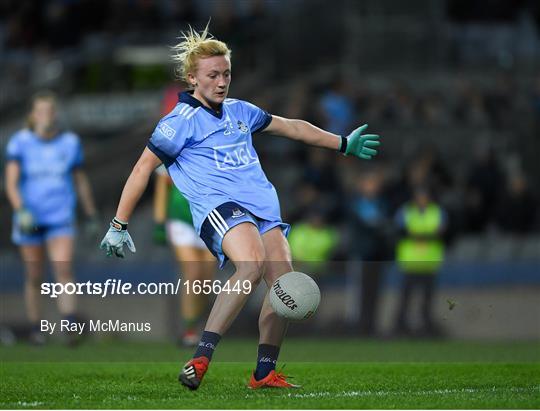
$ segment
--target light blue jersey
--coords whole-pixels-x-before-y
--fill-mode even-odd
[[[83,153],[78,136],[71,132],[62,132],[51,139],[43,139],[28,129],[23,129],[12,136],[7,146],[7,161],[14,160],[20,164],[20,172],[19,187],[24,207],[31,212],[37,226],[48,226],[69,224],[73,221],[76,202],[76,195],[72,179],[72,170],[82,165]]]
[[[188,92],[180,93],[179,104],[159,122],[148,144],[148,148],[162,160],[175,184],[189,201],[195,227],[200,235],[203,221],[213,209],[227,202],[234,202],[244,207],[260,219],[272,221],[281,221],[278,197],[275,189],[265,176],[252,143],[252,133],[262,130],[268,126],[272,118],[267,112],[245,101],[226,98],[219,113],[204,106]]]

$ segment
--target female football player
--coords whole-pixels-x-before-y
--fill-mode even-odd
[[[41,92],[34,96],[27,122],[27,127],[14,134],[7,145],[6,192],[14,212],[12,239],[19,247],[25,267],[25,281],[24,292],[27,314],[32,326],[30,337],[31,342],[41,344],[45,342],[44,335],[40,331],[40,289],[46,257],[52,262],[56,281],[63,284],[73,281],[72,266],[76,195],[75,186],[85,213],[89,219],[95,219],[96,212],[88,178],[82,169],[83,153],[79,137],[74,133],[60,129],[57,120],[57,99],[51,92]],[[73,323],[76,309],[75,295],[62,294],[58,298],[58,308],[64,318]]]
[[[264,174],[252,144],[252,134],[263,131],[367,159],[377,154],[378,135],[363,135],[366,125],[355,130],[347,137],[339,136],[320,129],[307,122],[274,116],[248,102],[227,98],[231,77],[231,53],[226,44],[209,36],[207,27],[201,34],[191,30],[183,35],[182,41],[173,48],[181,79],[187,83],[191,90],[180,94],[177,106],[159,122],[146,147],[131,173],[123,190],[116,214],[101,244],[108,254],[124,257],[123,244],[134,252],[135,247],[127,230],[128,222],[136,204],[146,187],[151,173],[161,162],[165,165],[174,183],[189,201],[195,226],[202,239],[223,266],[227,259],[231,260],[236,270],[229,280],[229,284],[250,284],[238,292],[221,292],[216,298],[197,349],[193,357],[183,368],[179,376],[181,383],[191,389],[197,389],[208,368],[214,349],[246,302],[249,294],[263,278],[269,286],[282,274],[292,271],[291,256],[286,237],[290,226],[281,220],[279,203],[276,191]],[[287,324],[286,320],[274,314],[267,297],[264,301],[259,318],[259,344],[257,365],[249,384],[251,388],[272,387],[293,387],[283,374],[274,371]]]

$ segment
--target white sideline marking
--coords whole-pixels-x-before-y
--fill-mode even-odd
[[[46,403],[42,402],[35,401],[31,402],[20,401],[11,404],[15,404],[16,406],[27,407],[36,407],[44,405]]]
[[[499,388],[495,387],[489,388],[472,388],[450,389],[422,390],[417,391],[413,390],[403,391],[387,391],[383,390],[375,391],[368,390],[364,391],[353,391],[331,392],[328,391],[298,394],[288,393],[286,397],[293,398],[313,398],[330,397],[334,398],[339,397],[346,397],[393,396],[397,395],[401,396],[406,395],[420,395],[424,396],[431,395],[441,395],[460,394],[464,393],[471,394],[483,392],[496,392],[500,391],[523,392],[537,391],[540,390],[540,386],[534,386],[530,387],[523,387]]]
[[[461,394],[465,393],[470,394],[485,392],[495,392],[508,391],[518,393],[540,391],[540,385],[536,386],[526,387],[514,387],[506,388],[502,387],[480,388],[441,389],[431,390],[426,390],[388,391],[382,390],[374,391],[370,390],[360,391],[353,391],[331,392],[327,391],[307,393],[287,393],[285,396],[289,398],[317,398],[330,397],[334,398],[339,397],[363,397],[376,396],[380,397],[389,396],[419,395],[423,396],[432,395],[442,395]],[[246,398],[253,396],[248,394]]]

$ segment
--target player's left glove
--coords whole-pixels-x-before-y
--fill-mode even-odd
[[[361,134],[367,129],[368,125],[365,124],[356,129],[347,137],[342,139],[339,150],[346,155],[352,155],[364,159],[369,160],[378,153],[376,147],[380,146],[379,135],[371,134]]]
[[[124,243],[131,252],[135,253],[136,249],[132,239],[127,230],[127,224],[119,220],[116,217],[111,221],[109,229],[102,241],[100,247],[106,251],[107,256],[112,256],[113,254],[118,257],[123,258],[125,257],[124,248]]]
[[[15,212],[15,223],[18,227],[21,232],[26,234],[30,234],[36,230],[35,221],[33,216],[31,212],[24,208],[21,208]]]

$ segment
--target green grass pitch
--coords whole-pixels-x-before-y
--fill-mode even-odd
[[[56,345],[37,348],[21,345],[0,348],[0,408],[155,408],[159,409],[176,408],[294,408],[336,409],[349,408],[540,408],[540,352],[538,342],[505,343],[413,341],[375,341],[352,339],[288,339],[283,349],[280,364],[286,364],[284,372],[294,377],[293,382],[302,384],[303,388],[295,390],[250,390],[246,388],[256,352],[256,340],[223,339],[201,388],[193,393],[180,386],[176,379],[180,367],[192,351],[178,349],[171,344],[159,343],[87,342],[75,350]]]

